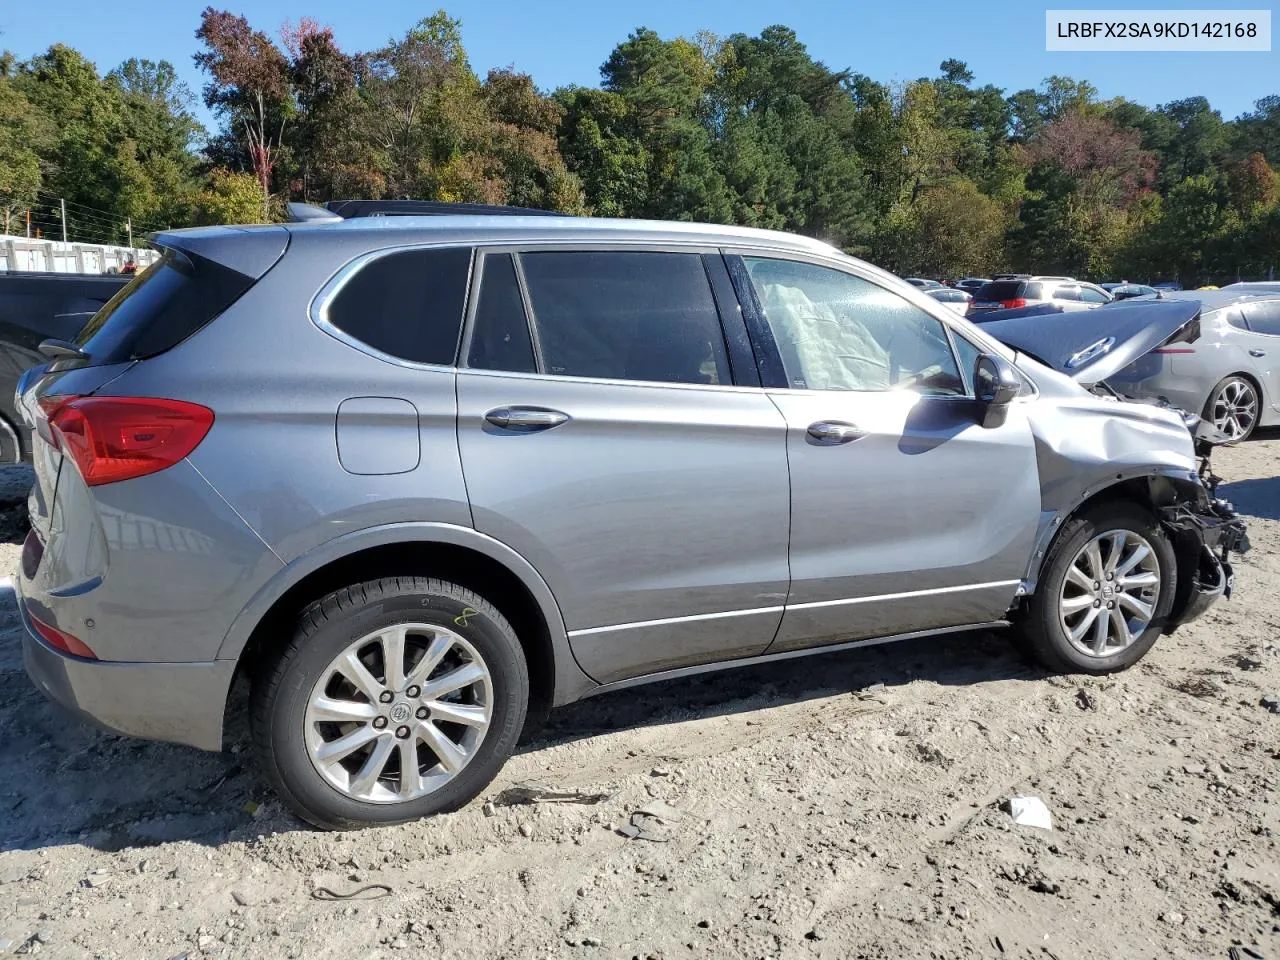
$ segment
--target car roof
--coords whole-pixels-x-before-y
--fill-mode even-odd
[[[294,234],[315,239],[325,235],[344,238],[346,242],[367,240],[370,248],[391,245],[458,241],[519,242],[533,240],[563,240],[569,242],[604,242],[617,240],[705,244],[711,246],[743,244],[825,256],[842,256],[837,248],[816,239],[783,232],[744,227],[683,222],[579,217],[456,215],[354,218],[349,220],[297,222],[257,226],[193,228],[166,232],[157,237],[172,236],[188,239],[239,232],[252,232],[284,229]]]

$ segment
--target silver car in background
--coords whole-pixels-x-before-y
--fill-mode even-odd
[[[1066,310],[1086,310],[1112,302],[1112,295],[1099,286],[1067,277],[1020,275],[1000,275],[975,290],[967,312],[974,314],[998,310],[1017,309],[1044,304],[1054,304]]]
[[[1162,294],[1165,301],[1199,301],[1201,305],[1198,333],[1192,338],[1158,347],[1109,381],[1125,395],[1163,400],[1202,416],[1232,441],[1246,440],[1257,427],[1280,424],[1280,294],[1242,295],[1238,286],[1217,291],[1167,291]]]

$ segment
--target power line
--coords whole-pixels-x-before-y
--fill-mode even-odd
[[[65,199],[43,189],[36,189],[35,196],[46,198],[45,203],[52,207],[64,202],[71,212],[84,216],[93,216],[106,221],[123,225],[127,220],[132,220],[136,227],[143,230],[160,229],[160,224],[150,221],[118,214],[106,209]]]

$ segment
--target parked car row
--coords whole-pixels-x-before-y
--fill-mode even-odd
[[[298,815],[329,829],[402,821],[466,804],[495,777],[527,723],[559,704],[648,681],[933,633],[1013,625],[1049,669],[1102,674],[1133,665],[1163,636],[1231,593],[1231,552],[1248,548],[1244,526],[1207,477],[1190,418],[1160,403],[1124,401],[1106,380],[1161,345],[1196,343],[1196,302],[1119,303],[1122,326],[1054,325],[1047,316],[975,326],[926,292],[813,239],[745,228],[555,217],[483,216],[346,220],[321,212],[302,224],[164,232],[154,240],[165,255],[70,338],[42,345],[49,362],[23,374],[18,407],[33,432],[32,524],[16,585],[27,669],[40,690],[74,711],[120,733],[220,749],[233,677],[248,679],[253,746],[263,773]],[[1060,282],[1006,277],[1022,301],[1038,282],[1042,298]]]

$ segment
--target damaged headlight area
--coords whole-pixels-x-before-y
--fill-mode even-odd
[[[1177,500],[1156,510],[1161,524],[1173,544],[1178,563],[1179,576],[1174,601],[1165,631],[1170,634],[1179,626],[1197,619],[1221,597],[1229,599],[1234,585],[1234,575],[1229,556],[1232,552],[1242,554],[1250,547],[1245,525],[1230,502],[1216,495],[1220,479],[1209,472],[1207,457],[1201,460],[1201,482],[1193,487],[1182,486]]]

